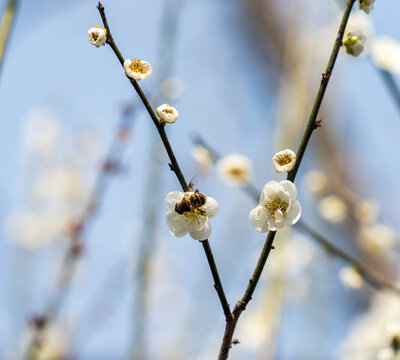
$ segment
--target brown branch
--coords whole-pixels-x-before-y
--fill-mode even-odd
[[[297,152],[297,160],[295,165],[292,170],[288,173],[287,180],[294,182],[297,172],[310,139],[313,132],[316,128],[316,122],[319,110],[337,58],[341,46],[344,33],[350,14],[352,8],[356,0],[348,0],[341,22],[334,45],[326,70],[323,74],[319,90],[317,95],[301,142]],[[254,292],[266,262],[270,253],[273,248],[273,243],[276,232],[271,230],[268,235],[258,262],[244,294],[242,298],[236,305],[232,312],[233,318],[231,321],[227,321],[225,332],[221,346],[218,360],[227,360],[232,342],[233,335],[235,330],[238,319],[243,311],[244,311]]]
[[[128,78],[143,103],[157,130],[169,157],[170,161],[170,168],[175,174],[184,192],[188,191],[188,186],[181,170],[163,126],[160,122],[156,114],[136,80]],[[227,321],[229,321],[232,317],[231,311],[225,295],[211,248],[208,239],[206,239],[206,240],[200,242],[202,243],[215,284],[214,286],[216,290]],[[104,6],[99,2],[97,7],[103,22],[104,26],[107,31],[107,42],[114,52],[123,67],[124,59],[113,38],[106,18]]]

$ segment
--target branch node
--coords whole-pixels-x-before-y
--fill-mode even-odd
[[[233,344],[231,345],[236,345],[240,344],[240,341],[236,338],[234,338],[231,343]]]
[[[175,171],[175,167],[172,163],[168,163],[169,166],[171,171]]]
[[[326,73],[322,73],[322,76],[324,80],[328,80],[331,76],[331,72],[329,71],[324,72]]]
[[[318,120],[316,120],[313,127],[314,130],[318,128],[322,127],[322,119]]]
[[[104,10],[104,6],[102,5],[100,1],[99,1],[97,6],[98,10]]]

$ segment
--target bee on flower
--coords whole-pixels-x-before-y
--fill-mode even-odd
[[[374,9],[374,5],[372,4],[376,1],[374,0],[358,0],[359,9],[364,11],[366,14],[370,14],[370,12]]]
[[[174,191],[167,194],[166,199],[166,204],[169,210],[166,215],[167,223],[169,229],[172,235],[176,237],[182,237],[188,233],[193,239],[201,241],[205,240],[211,235],[211,225],[208,220],[218,214],[219,206],[216,200],[196,190],[195,192],[188,191],[184,193],[179,191]]]
[[[294,166],[296,162],[296,155],[292,150],[288,149],[277,152],[273,158],[273,163],[274,167],[277,172],[287,172],[291,171]]]
[[[366,37],[361,30],[350,30],[347,34],[346,38],[343,42],[343,46],[346,48],[346,52],[351,55],[355,57],[359,56],[363,51],[366,40]]]
[[[276,231],[277,229],[282,228],[285,224],[292,225],[298,221],[301,215],[301,204],[296,200],[297,196],[297,189],[292,181],[284,180],[280,182],[274,181],[267,182],[263,189],[259,203],[259,205],[250,212],[249,219],[252,226],[259,232]]]
[[[168,104],[163,104],[156,109],[157,114],[160,118],[161,121],[165,123],[174,123],[177,119],[179,115],[179,112],[173,107]]]
[[[107,31],[97,25],[96,25],[88,31],[89,39],[90,43],[97,47],[99,47],[105,44],[107,39]]]
[[[137,81],[145,79],[149,77],[152,73],[152,69],[149,63],[146,61],[139,59],[134,60],[128,59],[127,58],[124,62],[123,66],[125,70],[125,72],[128,77],[133,79]]]

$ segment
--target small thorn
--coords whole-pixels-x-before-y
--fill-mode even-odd
[[[324,73],[322,73],[322,75],[323,79],[327,80],[328,79],[331,77],[331,73],[332,72],[328,71]]]
[[[318,120],[316,120],[314,125],[314,129],[316,129],[322,127],[322,119]]]
[[[271,249],[274,250],[275,248],[274,244],[273,246],[272,244]]]
[[[175,171],[174,165],[170,163],[168,163],[169,166],[171,171]]]

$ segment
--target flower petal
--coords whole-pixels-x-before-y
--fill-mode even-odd
[[[292,202],[289,209],[288,208],[288,212],[285,217],[285,223],[291,225],[295,224],[299,219],[301,215],[301,207],[300,203],[296,200]]]
[[[204,207],[206,211],[206,215],[210,218],[211,218],[217,215],[219,208],[219,206],[217,202],[214,198],[210,197],[207,196],[207,201],[205,205],[202,207]]]
[[[189,232],[191,237],[196,240],[200,240],[201,241],[205,240],[210,236],[211,232],[211,226],[209,222],[207,221],[204,225],[204,226],[200,228],[192,225]]]
[[[166,206],[167,206],[169,210],[175,210],[175,205],[183,198],[184,194],[183,192],[177,191],[173,191],[169,193],[168,193],[166,197]]]
[[[258,206],[252,210],[249,214],[249,220],[251,224],[255,229],[257,231],[262,232],[266,232],[269,230],[268,225],[269,215],[265,208],[261,206]]]
[[[295,200],[297,197],[297,191],[296,187],[293,182],[292,182],[288,180],[284,180],[279,183],[284,187],[285,191],[289,192],[290,196],[290,200]]]
[[[175,236],[176,237],[181,237],[185,235],[188,231],[189,229],[189,224],[185,215],[183,215],[177,214],[174,210],[170,210],[172,211],[167,212],[166,217],[168,227],[171,234]]]
[[[261,196],[260,200],[260,204],[263,204],[271,199],[275,198],[277,193],[282,189],[280,185],[277,181],[270,181],[264,185]]]

